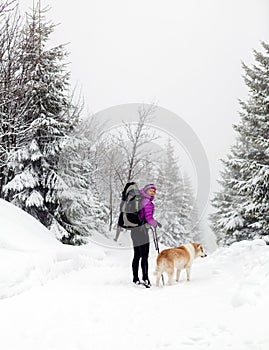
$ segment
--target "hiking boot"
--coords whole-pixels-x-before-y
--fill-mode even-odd
[[[141,283],[139,279],[137,280],[133,280],[133,283],[136,285],[140,285]]]
[[[149,280],[147,279],[148,280],[143,280],[143,284],[147,287],[151,287],[151,284]]]

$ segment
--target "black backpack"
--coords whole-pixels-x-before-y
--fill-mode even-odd
[[[124,189],[122,193],[122,200],[120,206],[120,213],[118,223],[119,226],[126,229],[131,229],[142,225],[145,223],[143,219],[142,220],[140,216],[141,206],[141,202],[143,197],[140,192],[138,186],[135,182],[131,182],[126,184]]]

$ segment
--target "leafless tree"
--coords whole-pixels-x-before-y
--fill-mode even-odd
[[[145,147],[158,138],[155,133],[148,130],[149,127],[154,118],[157,107],[155,103],[148,105],[143,105],[138,108],[138,114],[139,118],[137,123],[130,123],[123,122],[123,129],[118,134],[111,137],[110,152],[105,153],[105,157],[107,160],[107,165],[109,168],[108,174],[109,174],[108,180],[110,185],[109,188],[110,215],[109,228],[112,229],[114,207],[119,205],[120,199],[117,195],[119,192],[119,185],[123,188],[126,183],[137,179],[144,169],[152,163],[152,152],[147,151]],[[117,238],[119,233],[119,226],[117,229]]]
[[[0,3],[0,16],[1,16],[9,12],[13,11],[14,7],[17,5],[17,0],[1,0]]]
[[[124,155],[123,162],[127,164],[122,166],[122,171],[119,175],[122,184],[132,181],[141,173],[145,166],[149,165],[152,162],[151,157],[152,153],[147,150],[145,146],[158,139],[155,132],[150,132],[148,128],[154,119],[157,107],[156,102],[148,105],[144,104],[138,108],[138,112],[139,118],[137,123],[123,123],[124,128],[124,132],[120,133],[112,138],[115,145],[121,150]]]
[[[5,171],[5,167],[8,153],[16,147],[17,138],[19,131],[19,117],[17,105],[19,103],[21,90],[19,84],[19,76],[21,73],[21,68],[18,63],[20,37],[21,19],[16,1],[2,1],[0,5],[0,17],[1,21],[0,34],[0,113],[0,197],[2,197],[2,189],[11,174]]]

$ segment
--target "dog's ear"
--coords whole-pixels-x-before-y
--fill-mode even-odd
[[[203,253],[204,250],[203,245],[199,243],[198,242],[197,249],[200,249]]]

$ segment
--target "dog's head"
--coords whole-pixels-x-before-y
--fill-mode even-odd
[[[195,256],[198,257],[202,257],[202,258],[207,256],[207,254],[206,254],[202,245],[203,244],[197,243],[192,243],[193,247],[194,245],[195,252]]]

